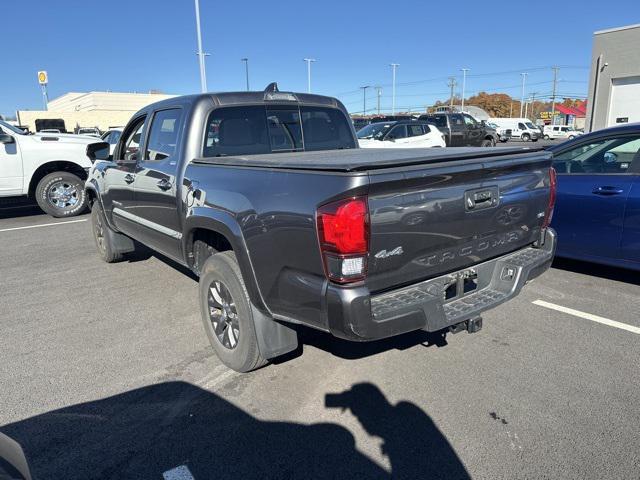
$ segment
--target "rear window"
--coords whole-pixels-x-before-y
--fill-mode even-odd
[[[207,157],[218,156],[259,154],[277,152],[308,150],[323,150],[355,148],[355,144],[348,121],[344,114],[336,109],[320,107],[263,106],[218,108],[211,113],[208,120],[203,155]]]

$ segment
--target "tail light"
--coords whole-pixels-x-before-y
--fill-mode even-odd
[[[338,283],[348,283],[362,280],[366,276],[368,249],[369,251],[369,218],[367,201],[366,197],[354,197],[323,205],[317,209],[317,225],[320,247],[326,275],[329,279]]]
[[[557,191],[557,179],[556,170],[552,167],[550,167],[549,172],[549,186],[550,188],[549,199],[543,222],[542,228],[546,228],[550,225],[553,215],[554,207],[556,199]]]

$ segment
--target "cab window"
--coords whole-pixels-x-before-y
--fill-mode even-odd
[[[176,108],[172,109],[162,110],[155,113],[152,120],[144,158],[146,160],[162,160],[172,156],[175,152],[178,139],[178,134],[181,123],[182,109]]]
[[[407,136],[407,129],[406,125],[396,125],[390,130],[385,139],[385,140],[398,139],[406,138]]]
[[[141,137],[146,116],[136,120],[130,125],[127,128],[123,133],[124,141],[119,152],[119,156],[126,161],[133,161],[138,160],[140,147]]]
[[[476,125],[476,121],[472,117],[468,115],[464,115],[464,121],[467,126],[472,126],[472,127]]]

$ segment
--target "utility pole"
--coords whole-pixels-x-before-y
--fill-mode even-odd
[[[245,63],[245,67],[246,85],[246,90],[248,91],[250,90],[249,85],[249,75],[248,62],[248,58],[242,58],[241,61]]]
[[[531,95],[531,113],[533,117],[534,122],[534,124],[536,120],[535,105],[535,99],[536,95],[540,92],[532,92]]]
[[[311,91],[311,63],[316,61],[316,59],[310,58],[305,58],[303,59],[307,64],[307,69],[308,85],[308,89],[307,90],[309,94]]]
[[[199,0],[194,0],[195,2],[196,23],[197,35],[197,41],[198,49],[197,54],[199,58],[199,63],[201,86],[201,92],[203,93],[207,91],[207,83],[205,65],[205,56],[210,55],[203,52],[202,47],[201,29],[200,22],[200,15]]]
[[[509,118],[512,118],[513,102],[513,100],[511,100],[510,105],[510,109]]]
[[[468,68],[462,68],[463,76],[462,91],[462,95],[461,110],[464,111],[465,96],[466,78],[467,71],[471,70]]]
[[[389,64],[392,68],[392,115],[395,115],[396,95],[396,71],[397,67],[401,64],[394,63]]]
[[[380,115],[380,107],[381,101],[382,89],[380,86],[376,86],[375,88],[377,93],[377,114]]]
[[[450,97],[450,104],[451,110],[454,105],[454,89],[457,84],[454,76],[451,77],[449,77],[449,81],[447,85],[448,86],[449,86],[451,90]]]
[[[522,74],[521,72],[522,80],[522,90],[521,95],[520,114],[520,118],[522,118],[523,112],[523,108],[525,92],[525,87],[526,77],[529,73],[524,72]]]
[[[555,124],[555,106],[556,102],[557,82],[557,76],[559,69],[559,67],[555,66],[553,68],[552,66],[553,72],[553,82],[552,103],[551,120],[552,124]]]
[[[366,115],[366,90],[372,87],[369,85],[367,85],[365,86],[358,87],[363,90],[363,115]]]

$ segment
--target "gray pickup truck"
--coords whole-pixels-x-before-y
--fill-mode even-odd
[[[496,145],[500,138],[496,130],[477,120],[467,113],[437,112],[437,113],[420,115],[419,119],[434,124],[443,135],[447,147],[462,147],[466,146],[479,147],[492,147]]]
[[[85,186],[92,208],[93,231],[99,255],[107,262],[117,261],[135,248],[135,240],[190,268],[200,279],[200,306],[204,327],[214,349],[224,364],[238,371],[248,371],[265,364],[267,360],[297,348],[298,323],[353,341],[369,341],[417,330],[477,331],[481,326],[481,313],[515,296],[524,284],[550,267],[556,244],[554,232],[549,228],[555,193],[555,176],[549,152],[518,148],[490,149],[359,149],[345,107],[336,99],[317,95],[283,92],[273,85],[263,92],[216,93],[177,97],[150,105],[132,116],[111,156],[106,143],[88,146],[88,155],[95,161]]]

